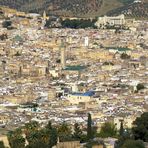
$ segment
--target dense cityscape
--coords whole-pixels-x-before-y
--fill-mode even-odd
[[[116,16],[104,16],[93,19],[71,17],[69,18],[65,17],[61,18],[48,16],[44,10],[43,14],[21,12],[16,10],[1,6],[0,11],[0,148],[84,148],[147,148],[148,146],[148,23],[147,19],[142,19],[126,18],[123,14]]]

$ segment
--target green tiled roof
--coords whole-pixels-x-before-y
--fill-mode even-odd
[[[22,37],[18,35],[17,35],[12,39],[15,41],[21,41],[19,42],[23,41]]]
[[[120,51],[127,51],[132,50],[130,48],[118,47],[106,47],[106,49],[114,49]]]
[[[67,67],[63,70],[76,71],[80,71],[86,68],[86,66],[75,65],[73,66],[65,66]]]

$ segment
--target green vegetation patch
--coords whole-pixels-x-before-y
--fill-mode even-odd
[[[22,37],[18,35],[16,35],[13,39],[14,41],[21,42],[23,41]]]

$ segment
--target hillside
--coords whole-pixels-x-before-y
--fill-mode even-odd
[[[107,14],[111,15],[113,14],[114,15],[122,13],[125,9],[125,13],[129,8],[133,7],[133,1],[135,0],[0,0],[0,5],[10,6],[8,7],[13,8],[23,11],[28,12],[36,12],[43,13],[44,9],[50,15],[55,14],[53,15],[68,16],[75,16],[88,17],[92,17],[99,16]],[[143,13],[144,15],[147,11],[146,5],[141,5],[139,10],[138,8],[133,11],[137,11],[136,10],[140,11],[143,9],[144,13]],[[148,0],[144,0],[147,1],[148,1]],[[134,12],[137,13],[139,12]]]
[[[108,11],[119,7],[122,6],[122,3],[118,2],[118,0],[71,0],[73,1],[69,0],[0,0],[0,5],[3,5],[23,11],[30,12],[38,12],[42,13],[44,9],[45,10],[50,14],[60,15],[69,16],[80,16],[99,15],[97,14],[101,15],[106,14]]]
[[[106,14],[110,15],[115,15],[124,14],[128,17],[143,18],[148,18],[148,1],[143,1],[145,2],[134,3],[128,4],[124,6],[118,8],[110,11]]]

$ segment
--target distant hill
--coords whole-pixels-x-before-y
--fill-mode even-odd
[[[135,2],[128,4],[125,5],[116,9],[112,10],[107,13],[107,15],[113,15],[124,14],[128,17],[143,18],[148,18],[148,1],[145,1],[141,2]]]
[[[44,9],[50,15],[55,14],[53,15],[68,16],[75,16],[88,17],[92,17],[104,15],[106,14],[111,15],[115,15],[119,14],[123,12],[128,14],[127,12],[131,10],[134,13],[132,14],[136,14],[139,13],[142,9],[142,15],[145,15],[146,17],[147,9],[148,8],[146,8],[148,0],[145,0],[144,3],[140,4],[136,5],[136,4],[133,4],[134,0],[0,0],[0,5],[10,6],[8,7],[13,8],[23,11],[28,12],[36,12],[43,13]],[[138,10],[138,12],[135,11]]]

